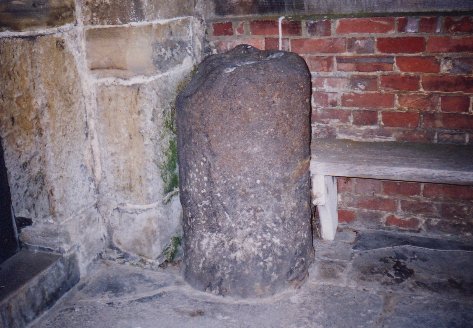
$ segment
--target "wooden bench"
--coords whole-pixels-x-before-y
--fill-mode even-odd
[[[422,182],[467,185],[473,185],[473,146],[408,143],[396,142],[361,142],[337,139],[313,139],[311,147],[312,154],[310,166],[312,183],[312,194],[313,204],[317,206],[320,219],[321,233],[322,239],[333,240],[335,235],[338,223],[337,204],[337,189],[336,176],[349,177]]]

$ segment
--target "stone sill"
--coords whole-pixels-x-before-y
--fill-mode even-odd
[[[0,323],[5,327],[22,327],[32,321],[48,309],[62,296],[79,281],[79,271],[76,260],[74,256],[66,257],[56,254],[26,250],[22,250],[13,256],[0,265]]]

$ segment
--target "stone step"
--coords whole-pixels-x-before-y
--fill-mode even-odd
[[[63,295],[79,281],[79,271],[77,262],[74,256],[66,257],[56,254],[27,250],[22,250],[13,256],[0,265],[0,326],[9,328],[24,327],[50,307]]]

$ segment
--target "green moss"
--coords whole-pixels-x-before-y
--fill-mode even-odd
[[[177,136],[176,115],[176,99],[170,103],[167,109],[163,113],[163,129],[162,136],[163,140],[168,140],[164,152],[164,160],[159,166],[163,183],[163,190],[165,195],[164,202],[167,203],[174,195],[178,193],[179,182],[178,169]],[[195,74],[198,66],[194,66],[190,73],[176,86],[176,95],[183,91],[191,79]]]
[[[164,257],[166,261],[170,263],[173,262],[178,252],[179,248],[181,244],[181,237],[179,236],[173,236],[170,241],[169,245],[167,246],[163,252]]]
[[[164,193],[167,194],[174,191],[179,186],[178,167],[177,147],[177,143],[175,136],[169,138],[169,141],[166,149],[164,153],[165,160],[161,166],[161,176],[163,180],[164,186]]]
[[[179,186],[178,165],[177,143],[176,110],[176,106],[172,102],[163,114],[163,134],[162,132],[163,139],[168,140],[164,153],[164,160],[160,166],[161,176],[163,181],[163,185],[165,197],[165,204],[173,197],[167,197],[171,193],[175,193]]]
[[[177,134],[176,121],[176,108],[174,104],[170,104],[169,110],[165,111],[163,119],[163,123],[164,129],[165,129],[169,132],[175,135]]]

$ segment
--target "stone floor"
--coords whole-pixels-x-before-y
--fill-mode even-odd
[[[220,297],[196,291],[189,287],[181,278],[176,267],[158,271],[153,271],[107,261],[101,262],[90,276],[83,280],[48,312],[30,326],[37,328],[114,327],[121,328],[190,327],[417,327],[473,327],[473,245],[457,242],[448,242],[418,237],[408,237],[387,233],[366,231],[362,233],[346,230],[338,233],[335,242],[316,241],[316,260],[310,271],[310,278],[300,289],[288,291],[271,298],[255,300],[238,300]]]

